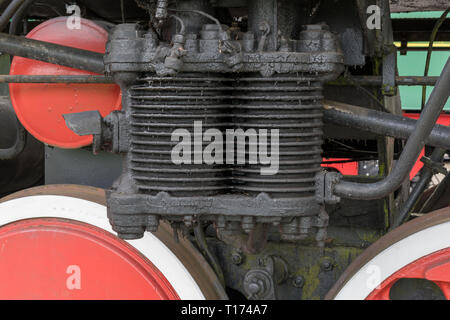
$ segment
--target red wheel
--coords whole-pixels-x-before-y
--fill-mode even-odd
[[[420,284],[416,286],[410,286],[409,291],[420,290],[434,290],[433,296],[440,296],[450,299],[450,208],[445,208],[408,222],[380,239],[360,255],[347,269],[327,295],[326,299],[361,299],[374,300],[403,299],[407,296],[414,296],[414,292],[407,292],[397,289],[408,282]],[[414,298],[419,299],[429,298],[428,296],[422,297],[418,294]],[[393,291],[398,293],[393,295]]]
[[[383,282],[373,291],[370,294],[366,299],[369,300],[390,300],[390,291],[397,281],[401,279],[425,279],[433,282],[440,288],[446,299],[450,299],[450,248],[447,248],[428,255],[409,264],[395,273]]]
[[[142,240],[124,241],[111,234],[104,204],[104,191],[95,188],[72,186],[45,186],[24,191],[0,201],[0,269],[0,299],[149,299],[153,300],[168,299],[218,299],[227,297],[212,270],[203,258],[186,239],[176,243],[167,225],[163,225],[160,231],[155,235],[148,233]]]
[[[139,252],[125,242],[119,241],[111,234],[90,225],[69,220],[44,218],[37,218],[12,223],[0,229],[1,260],[5,262],[0,264],[0,299],[59,299],[63,298],[80,299],[93,299],[101,297],[107,299],[180,299],[175,291],[167,280],[153,264],[142,257]]]

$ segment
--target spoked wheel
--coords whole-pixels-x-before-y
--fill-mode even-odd
[[[189,241],[182,239],[177,243],[174,239],[171,228],[163,223],[156,234],[147,233],[141,240],[123,241],[114,235],[107,217],[104,191],[96,188],[67,185],[39,187],[23,191],[0,200],[0,299],[151,299],[155,300],[178,299],[227,299],[223,288],[212,270],[205,260]]]
[[[350,265],[327,295],[327,299],[363,300],[416,299],[450,299],[450,207],[434,212],[413,220],[401,226],[380,239],[365,251]]]

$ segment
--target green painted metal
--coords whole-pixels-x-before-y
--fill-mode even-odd
[[[409,75],[414,76],[420,76],[424,74],[426,57],[427,53],[425,52],[408,52],[406,56],[398,55],[398,68],[400,77]],[[420,110],[421,106],[422,86],[413,86],[409,87],[405,86],[400,86],[400,91],[403,110]],[[433,52],[431,58],[429,76],[439,76],[450,54],[450,46],[448,51]],[[450,112],[450,101],[448,101],[444,110],[445,110]],[[433,87],[427,87],[427,98],[431,93]]]
[[[391,16],[392,19],[400,19],[419,18],[432,18],[430,19],[438,18],[441,16],[444,11],[430,11],[428,12],[414,12],[396,13],[392,13]]]
[[[406,56],[398,54],[398,68],[400,76],[423,76],[424,74],[427,51],[419,52],[415,51],[413,52],[409,51]],[[400,89],[403,110],[420,110],[421,106],[421,100],[422,90],[420,86],[409,87],[401,86]],[[431,58],[429,76],[439,76],[450,54],[450,45],[447,51],[437,51],[433,52]],[[392,13],[390,18],[397,19],[408,19],[423,18],[437,19],[442,15],[443,11],[433,11],[429,12]],[[450,112],[450,100],[446,105],[444,110]],[[427,97],[432,92],[433,87],[427,87]]]

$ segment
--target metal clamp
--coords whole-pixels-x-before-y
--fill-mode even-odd
[[[342,199],[334,194],[334,189],[335,185],[339,183],[342,178],[342,174],[336,172],[332,172],[322,171],[316,175],[316,198],[318,203],[323,205],[326,204],[338,204]]]
[[[420,161],[427,167],[431,169],[433,172],[440,173],[444,175],[447,175],[448,172],[441,162],[436,162],[429,158],[424,156],[425,157],[422,157]]]

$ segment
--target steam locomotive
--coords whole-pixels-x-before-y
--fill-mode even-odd
[[[444,163],[450,146],[450,128],[437,124],[450,93],[450,59],[439,76],[398,76],[397,55],[414,50],[407,43],[428,40],[430,53],[433,41],[449,41],[448,1],[324,0],[116,0],[112,1],[0,0],[0,195],[0,299],[248,299],[252,300],[347,299],[450,299],[450,175]],[[399,86],[422,86],[432,88],[417,119],[403,116]],[[445,10],[439,19],[391,19],[391,12]],[[345,175],[336,164],[360,163],[359,175]],[[411,180],[410,171],[419,160],[424,166]],[[439,174],[438,184],[429,184]]]

